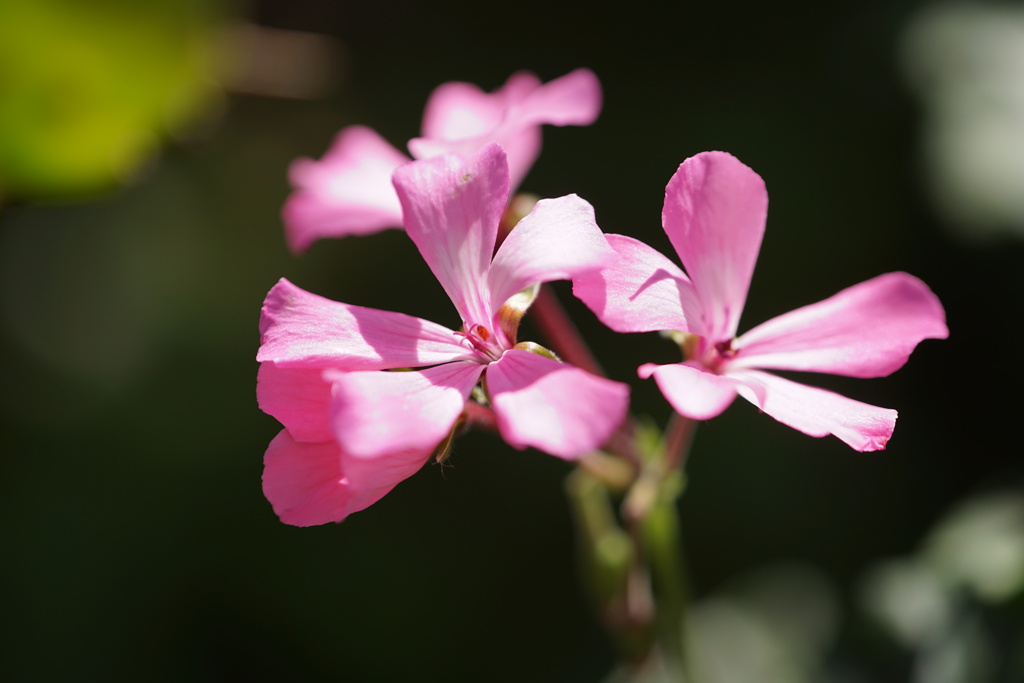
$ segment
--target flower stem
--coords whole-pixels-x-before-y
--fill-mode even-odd
[[[665,470],[669,472],[677,470],[684,471],[687,463],[690,448],[696,428],[695,421],[674,412],[664,435]]]
[[[689,598],[688,583],[683,554],[677,505],[678,495],[664,495],[640,522],[647,560],[649,565],[656,599],[655,629],[667,663],[671,668],[684,673],[687,667],[685,623]]]
[[[604,371],[552,290],[547,286],[542,285],[530,309],[533,319],[555,351],[567,362],[598,376],[605,376]]]
[[[633,643],[622,652],[635,657],[644,650],[644,624],[649,624],[670,670],[682,677],[686,671],[685,620],[689,600],[677,504],[684,487],[683,473],[696,425],[695,421],[674,413],[658,448],[645,455],[635,419],[630,415],[605,446],[604,451],[631,464],[634,473],[621,508],[625,535],[608,512],[596,513],[608,505],[609,489],[622,491],[623,473],[601,457],[586,458],[570,482],[570,498],[574,503],[588,574],[606,577],[601,591],[592,582],[591,590],[602,609],[606,623],[620,644]],[[542,285],[531,307],[534,321],[557,353],[567,362],[601,377],[605,373],[551,288]],[[624,548],[612,554],[613,562],[598,547]],[[645,604],[654,608],[653,616],[643,608]]]

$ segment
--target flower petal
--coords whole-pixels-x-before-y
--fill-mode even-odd
[[[817,437],[833,434],[859,452],[884,449],[893,432],[897,415],[896,411],[859,402],[832,392],[794,382],[768,373],[748,370],[728,373],[740,383],[738,393],[777,420],[806,434]]]
[[[882,275],[844,290],[825,300],[781,315],[743,334],[733,345],[739,354],[729,364],[730,368],[754,367],[822,372],[859,377],[875,377],[888,375],[903,365],[917,344],[925,338],[944,338],[948,336],[944,312],[939,300],[923,282],[909,274],[896,272]]]
[[[533,124],[547,124],[559,126],[572,125],[590,126],[597,119],[602,106],[602,93],[600,83],[594,73],[587,69],[577,69],[561,77],[544,84],[528,93],[521,101],[517,114],[520,125]]]
[[[680,363],[664,365],[646,364],[638,367],[638,375],[643,378],[648,378],[653,375],[664,396],[679,414],[694,419],[701,420],[710,419],[719,415],[730,405],[735,398],[738,384],[731,378],[704,371],[698,364]]]
[[[323,371],[318,368],[281,368],[271,362],[263,362],[259,368],[257,380],[257,398],[260,409],[275,418],[286,427],[296,442],[318,442],[331,441],[334,437],[329,418],[329,408],[331,396],[331,386],[323,377]]]
[[[541,125],[591,125],[601,109],[602,99],[600,84],[591,70],[579,69],[543,85],[535,75],[524,72],[515,74],[495,93],[489,94],[468,83],[447,83],[435,90],[428,102],[423,121],[423,137],[411,140],[408,146],[414,157],[422,159],[453,151],[468,156],[489,142],[499,142],[507,152],[510,171],[510,187],[517,188],[539,155],[541,144]]]
[[[494,135],[494,139],[502,144],[508,154],[511,188],[518,188],[538,157],[541,149],[541,124],[560,125],[590,125],[596,120],[602,105],[602,96],[600,84],[594,73],[586,69],[579,69],[532,90],[508,114],[504,127]]]
[[[461,346],[454,332],[440,325],[403,314],[349,305],[332,301],[305,291],[282,278],[270,291],[263,306],[260,325],[262,341],[257,357],[259,362],[272,361],[282,367],[331,368],[346,370],[370,370],[406,367],[419,367],[473,357],[473,353]]]
[[[505,153],[498,144],[490,144],[470,158],[447,155],[410,163],[398,169],[392,178],[403,208],[406,229],[434,274],[450,297],[465,322],[481,324],[490,320],[485,278],[495,246],[498,224],[508,198],[508,168]]]
[[[442,84],[432,92],[426,104],[422,125],[422,137],[429,140],[442,141],[455,141],[486,136],[503,124],[507,117],[509,109],[539,87],[542,82],[534,75],[527,72],[519,72],[510,77],[506,84],[494,93],[487,93],[472,83],[452,82]]]
[[[561,279],[569,279],[578,274],[593,271],[617,257],[595,221],[593,207],[586,201],[573,194],[561,198],[540,200],[529,214],[512,229],[495,256],[488,274],[491,310],[496,311],[509,298],[521,290],[537,283]]]
[[[573,277],[573,293],[585,303],[605,325],[618,332],[642,332],[667,330],[690,331],[689,317],[699,317],[699,305],[694,288],[684,273],[672,262],[656,250],[637,240],[622,235],[606,235],[608,243],[620,256],[598,271],[589,271]]]
[[[623,420],[627,411],[629,390],[627,385],[595,376],[580,369],[527,351],[512,349],[487,368],[486,384],[496,415],[500,433],[509,444],[520,449],[531,446],[565,459],[574,459],[590,452],[604,444]]]
[[[334,441],[314,443],[296,442],[287,429],[281,431],[271,442],[264,456],[263,492],[282,522],[296,526],[309,526],[341,521],[352,511],[353,493],[342,470],[340,448]]]
[[[720,152],[704,152],[684,161],[668,184],[663,213],[663,225],[698,293],[702,306],[701,329],[693,331],[715,342],[733,338],[744,306],[764,232],[767,210],[767,193],[762,179],[733,156]],[[699,322],[691,319],[691,326]]]
[[[284,206],[282,214],[286,238],[291,249],[297,253],[305,251],[313,241],[321,238],[369,234],[383,229],[402,226],[401,208],[391,182],[392,171],[409,159],[370,129],[362,126],[350,126],[340,132],[331,147],[321,160],[301,159],[294,161],[289,170],[290,181],[296,189]]]
[[[325,371],[324,376],[333,386],[331,420],[335,436],[349,458],[374,460],[377,468],[403,467],[419,457],[419,465],[448,434],[485,366],[475,363],[460,362],[415,371],[377,372],[355,372]]]

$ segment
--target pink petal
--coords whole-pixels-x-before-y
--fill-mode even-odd
[[[308,526],[341,521],[352,511],[353,493],[342,470],[340,448],[335,442],[303,443],[295,441],[287,430],[282,430],[269,445],[264,457],[263,492],[282,522],[297,526]]]
[[[535,75],[525,72],[514,74],[496,93],[486,93],[473,84],[456,82],[444,84],[436,89],[428,101],[423,120],[423,137],[410,140],[407,147],[416,159],[425,159],[448,153],[471,156],[488,143],[499,142],[508,154],[510,168],[516,168],[516,180],[510,187],[516,187],[535,160],[540,151],[541,137],[539,125],[528,125],[525,130],[518,122],[519,103],[540,87],[541,82]]]
[[[699,305],[692,285],[684,273],[665,256],[638,240],[619,235],[606,235],[608,243],[620,256],[598,271],[589,271],[573,277],[573,293],[585,303],[605,325],[618,332],[642,332],[667,330],[690,331],[688,317],[699,316]]]
[[[394,467],[407,467],[418,458],[419,466],[449,432],[485,367],[476,363],[458,362],[417,371],[375,372],[355,372],[325,371],[324,377],[333,384],[331,419],[335,436],[349,458],[373,461],[373,467],[382,470]]]
[[[453,141],[489,135],[505,121],[510,108],[521,101],[540,86],[540,80],[533,74],[521,72],[512,76],[501,89],[490,95],[471,83],[451,82],[437,87],[429,98],[425,108],[422,129],[422,137],[433,140]]]
[[[737,390],[737,383],[730,378],[705,371],[697,364],[681,363],[664,365],[646,364],[638,367],[638,375],[643,378],[649,378],[652,374],[664,396],[679,414],[694,419],[701,420],[710,419],[722,413],[734,400]]]
[[[589,126],[598,118],[602,105],[602,93],[600,83],[594,73],[587,69],[578,69],[557,79],[551,81],[528,93],[520,103],[519,124],[547,124],[559,126],[572,125]]]
[[[459,344],[460,338],[443,326],[403,314],[349,305],[332,301],[305,291],[282,278],[270,291],[263,306],[260,325],[262,341],[257,357],[260,362],[271,361],[282,367],[333,368],[348,370],[385,369],[403,367],[420,367],[475,356]]]
[[[541,149],[541,124],[560,125],[590,125],[596,120],[602,105],[602,96],[600,84],[594,73],[586,69],[579,69],[535,89],[524,97],[517,107],[510,111],[505,125],[494,137],[506,150],[509,160],[511,187],[518,188],[538,157]]]
[[[401,208],[391,182],[392,171],[409,159],[370,129],[360,126],[349,126],[339,133],[332,146],[321,160],[301,159],[294,161],[289,170],[290,181],[296,189],[286,202],[282,213],[287,241],[293,252],[304,252],[312,242],[320,238],[367,234],[402,225]]]
[[[628,403],[629,390],[627,385],[595,376],[582,370],[530,352],[515,349],[506,352],[500,360],[487,367],[486,384],[496,415],[500,433],[509,444],[520,449],[531,446],[565,459],[574,459],[601,447],[624,420]]]
[[[602,104],[601,88],[596,76],[589,70],[579,69],[543,85],[533,74],[519,73],[512,76],[504,86],[493,94],[487,94],[471,84],[451,83],[440,86],[431,96],[424,116],[423,137],[409,141],[409,149],[416,158],[423,159],[449,152],[470,155],[489,142],[500,142],[508,154],[511,188],[517,188],[539,155],[541,144],[540,125],[590,125],[596,119]]]
[[[488,275],[491,309],[496,311],[508,298],[525,288],[536,283],[571,278],[575,275],[595,270],[616,257],[595,221],[592,205],[575,195],[569,195],[561,198],[540,200],[531,212],[519,222],[509,234],[495,256]]]
[[[398,169],[393,178],[403,209],[407,232],[453,302],[465,322],[481,324],[491,319],[485,281],[495,244],[498,224],[508,198],[508,169],[505,154],[499,145],[491,144],[466,160],[453,154],[410,163]]]
[[[518,187],[538,157],[542,146],[541,126],[527,126],[523,128],[514,128],[503,126],[487,135],[450,141],[446,140],[421,138],[410,140],[409,147],[414,157],[418,159],[425,159],[448,154],[454,154],[465,157],[471,156],[488,144],[494,142],[499,143],[505,151],[508,157],[510,185],[510,193]]]
[[[281,368],[270,362],[265,362],[260,365],[257,381],[257,398],[260,409],[277,419],[285,426],[297,442],[323,442],[333,440],[333,431],[329,419],[329,409],[331,394],[331,385],[322,378],[323,370],[316,368]]]
[[[806,434],[817,438],[831,433],[858,451],[872,451],[884,449],[893,432],[897,415],[896,411],[859,402],[825,390],[793,382],[768,373],[748,370],[728,373],[740,383],[738,390],[743,397],[777,420]]]
[[[704,152],[684,161],[668,184],[663,213],[663,225],[696,289],[702,305],[701,329],[694,331],[716,342],[735,336],[764,232],[767,210],[767,193],[762,179],[733,156],[720,152]],[[691,327],[699,322],[691,319]]]
[[[923,282],[907,273],[889,273],[855,285],[821,302],[800,308],[775,318],[743,334],[733,346],[740,354],[729,364],[730,368],[753,367],[811,371],[861,377],[875,377],[887,375],[902,366],[918,343],[927,338],[944,338],[948,336],[943,308],[937,298]]]

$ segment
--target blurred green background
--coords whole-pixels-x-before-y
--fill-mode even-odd
[[[515,452],[487,433],[460,439],[448,469],[429,465],[374,506],[339,525],[299,530],[279,524],[260,492],[261,454],[280,426],[255,407],[257,322],[263,295],[281,276],[324,296],[454,324],[450,305],[402,233],[317,243],[300,259],[286,251],[279,216],[292,158],[322,155],[338,128],[353,123],[369,124],[398,146],[417,134],[424,102],[437,84],[461,79],[491,90],[522,68],[549,80],[585,65],[604,84],[605,108],[592,128],[545,128],[545,149],[522,189],[548,197],[574,192],[592,202],[603,230],[631,234],[671,254],[659,222],[664,186],[682,159],[707,149],[729,150],[765,177],[771,199],[768,227],[742,329],[890,269],[910,271],[930,284],[947,308],[951,339],[923,343],[906,367],[890,378],[866,381],[814,377],[810,382],[901,411],[894,439],[884,453],[857,454],[835,439],[810,439],[761,415],[743,401],[698,431],[681,512],[695,593],[710,604],[736,584],[782,562],[811,576],[831,634],[812,656],[810,681],[1016,680],[1024,636],[1019,589],[1004,591],[997,602],[961,599],[988,644],[965,679],[921,674],[922,650],[897,642],[863,605],[865,577],[887,558],[913,555],[950,506],[990,490],[1018,490],[1024,470],[1018,436],[1024,370],[1014,356],[1023,328],[1021,213],[949,212],[956,193],[936,181],[949,158],[930,142],[936,129],[959,118],[935,113],[943,75],[989,64],[968,49],[964,64],[939,40],[937,51],[954,63],[932,66],[929,38],[910,40],[932,4],[888,0],[824,3],[631,3],[606,11],[585,3],[452,4],[395,0],[266,0],[244,3],[0,0],[0,351],[2,355],[0,494],[1,679],[11,681],[602,681],[615,656],[577,583],[571,520],[562,488],[568,465],[534,451]],[[664,423],[669,411],[653,384],[635,380],[639,362],[676,360],[671,346],[654,335],[615,336],[559,287],[564,299],[613,377],[634,384],[634,409]],[[1024,176],[1000,174],[1015,202],[1024,194]],[[992,96],[958,93],[951,103],[992,103]],[[999,147],[1023,144],[1024,122]],[[738,625],[725,632],[743,656]]]

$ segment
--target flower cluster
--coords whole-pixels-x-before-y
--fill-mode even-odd
[[[594,221],[592,206],[574,195],[540,202],[514,227],[495,253],[499,224],[509,195],[509,167],[503,147],[493,142],[469,157],[448,154],[401,166],[394,174],[394,187],[401,202],[406,231],[451,300],[463,324],[458,331],[411,316],[328,301],[282,280],[270,292],[263,307],[257,391],[260,407],[286,425],[265,455],[264,491],[283,521],[300,526],[336,521],[371,504],[421,467],[462,422],[469,401],[480,401],[493,409],[499,434],[515,448],[535,447],[562,458],[575,459],[601,446],[624,419],[629,388],[560,362],[540,345],[517,341],[518,322],[541,282],[577,276],[598,269],[617,257]]]
[[[282,521],[301,526],[337,521],[374,503],[433,456],[442,459],[457,432],[484,413],[504,440],[515,448],[533,447],[563,459],[576,460],[604,446],[626,421],[629,387],[563,362],[540,344],[518,340],[519,321],[535,299],[541,282],[572,279],[574,292],[608,327],[619,332],[666,331],[686,355],[682,363],[639,366],[640,377],[652,377],[679,415],[695,419],[714,418],[739,394],[779,421],[813,436],[833,434],[857,450],[883,449],[893,431],[897,413],[784,379],[764,369],[811,371],[862,377],[884,376],[901,367],[920,340],[947,336],[942,306],[923,282],[903,272],[883,275],[736,335],[764,230],[768,199],[762,178],[727,153],[707,152],[684,161],[667,186],[662,223],[687,272],[642,242],[599,230],[590,204],[574,195],[540,201],[499,243],[499,228],[511,194],[538,155],[542,123],[589,125],[600,109],[600,88],[590,71],[580,70],[543,85],[530,74],[517,74],[492,95],[460,82],[441,86],[429,99],[421,137],[408,143],[415,160],[407,159],[366,127],[345,128],[322,161],[300,160],[290,169],[295,191],[283,211],[291,248],[300,252],[317,238],[361,234],[401,224],[453,303],[460,325],[455,329],[407,315],[330,301],[282,280],[269,292],[262,311],[257,392],[260,407],[285,425],[265,453],[264,492]]]
[[[472,154],[490,142],[499,142],[507,152],[512,192],[516,190],[540,153],[542,125],[589,125],[596,119],[601,107],[601,88],[593,73],[582,68],[544,85],[531,73],[516,73],[495,93],[485,93],[472,84],[456,82],[444,84],[432,92],[425,109],[421,137],[409,141],[408,147],[414,158],[423,159],[446,153]],[[321,161],[301,159],[292,164],[289,175],[296,190],[284,206],[283,217],[288,244],[296,252],[305,251],[316,239],[373,233],[383,229],[403,226],[402,209],[390,179],[395,170],[410,159],[369,128],[357,125],[342,129]]]

